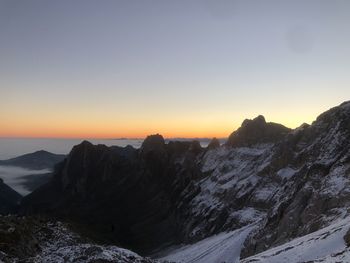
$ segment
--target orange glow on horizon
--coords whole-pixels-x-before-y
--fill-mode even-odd
[[[220,138],[224,138],[228,137],[231,132],[236,129],[231,129],[211,131],[206,130],[202,131],[197,130],[189,131],[178,131],[172,132],[163,128],[158,130],[154,129],[136,130],[131,130],[126,133],[121,133],[115,132],[108,130],[105,131],[97,129],[92,129],[87,132],[75,130],[47,131],[44,133],[35,129],[32,130],[26,129],[26,133],[20,130],[4,130],[0,133],[0,137],[11,138],[53,138],[76,139],[90,138],[93,139],[106,139],[129,138],[131,139],[135,138],[139,139],[144,138],[152,134],[161,134],[165,138],[211,138],[215,137]]]
[[[180,112],[163,113],[158,111],[152,114],[146,112],[141,114],[132,112],[127,114],[117,112],[105,113],[92,111],[87,114],[83,111],[72,111],[66,110],[50,112],[44,112],[40,109],[35,112],[31,112],[27,115],[22,111],[14,111],[10,114],[0,114],[0,119],[2,119],[2,127],[0,131],[0,137],[15,138],[56,138],[99,139],[132,138],[144,138],[149,135],[154,134],[160,134],[166,138],[227,138],[233,131],[237,129],[246,118],[253,119],[261,113],[259,110],[253,109],[243,112],[231,112],[222,110],[197,112],[188,112],[187,114]],[[295,128],[299,126],[304,122],[311,123],[323,109],[314,108],[307,113],[301,111],[295,108],[295,115],[291,115],[287,110],[278,112],[274,111],[261,112],[265,117],[267,122],[273,122],[280,123],[290,128]]]
[[[128,138],[144,138],[149,135],[154,134],[160,134],[166,138],[226,138],[235,130],[240,126],[240,122],[233,123],[231,122],[223,122],[217,123],[209,121],[196,121],[185,120],[180,125],[178,120],[175,122],[168,122],[157,125],[151,121],[148,126],[146,122],[136,126],[134,123],[128,123],[123,126],[115,124],[109,124],[101,122],[92,123],[88,122],[80,122],[71,120],[66,122],[64,126],[62,123],[46,123],[38,122],[31,124],[24,121],[20,123],[11,123],[3,126],[0,133],[0,137],[15,138],[46,138],[85,139],[105,139]],[[302,122],[290,119],[288,123],[287,127],[295,128],[299,126]]]

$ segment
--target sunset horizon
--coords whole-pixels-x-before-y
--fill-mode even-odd
[[[151,4],[141,1],[106,1],[101,4],[91,1],[60,1],[48,3],[41,0],[32,0],[25,3],[14,1],[1,1],[0,6],[0,31],[2,39],[0,46],[0,116],[1,124],[0,137],[44,137],[83,138],[144,137],[150,134],[159,133],[166,137],[226,137],[240,125],[244,119],[262,115],[269,121],[279,123],[291,128],[314,121],[321,112],[350,98],[350,78],[348,72],[350,34],[347,29],[350,19],[346,11],[349,7],[348,3],[333,5],[327,1],[289,2],[282,3],[270,0],[257,3],[242,1],[223,0],[219,3],[205,0],[165,3],[157,0]]]
[[[0,0],[0,262],[71,263],[254,263],[350,262],[350,0],[55,0]]]
[[[56,123],[50,127],[45,123],[37,123],[34,129],[27,125],[25,120],[16,125],[3,126],[0,132],[0,138],[31,138],[38,139],[42,138],[63,139],[117,139],[121,138],[132,139],[143,139],[149,135],[156,134],[160,134],[166,138],[223,138],[227,138],[233,131],[237,130],[245,119],[252,119],[262,114],[267,120],[265,121],[281,124],[289,128],[294,129],[305,123],[310,124],[324,111],[335,105],[338,105],[345,101],[340,101],[324,107],[318,111],[313,109],[314,113],[307,118],[307,113],[304,113],[302,117],[289,115],[288,121],[283,121],[281,112],[274,118],[269,118],[269,114],[263,114],[259,113],[251,114],[247,117],[236,118],[236,121],[224,121],[225,115],[218,116],[222,123],[214,122],[215,116],[212,115],[207,119],[202,116],[198,115],[199,120],[179,120],[175,123],[170,123],[166,122],[161,125],[153,124],[152,127],[147,129],[147,124],[129,123],[126,128],[121,128],[117,121],[106,121],[102,125],[100,122],[96,124],[91,121],[79,124],[79,121],[65,128],[59,125],[66,124],[68,120],[63,123]],[[82,126],[85,131],[81,131]],[[71,120],[72,124],[75,121]],[[128,130],[125,132],[122,130]],[[149,120],[144,121],[149,122]]]

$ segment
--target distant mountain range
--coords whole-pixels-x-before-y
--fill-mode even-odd
[[[289,129],[279,124],[266,122],[263,115],[251,120],[245,120],[240,128],[232,133],[224,144],[214,138],[205,149],[196,141],[167,141],[159,134],[146,137],[141,148],[94,145],[86,141],[74,147],[68,156],[56,166],[52,179],[22,200],[20,213],[28,216],[45,215],[52,220],[60,219],[74,224],[77,232],[90,240],[125,247],[144,255],[149,255],[162,261],[213,263],[218,262],[269,262],[349,262],[350,256],[350,175],[350,102],[346,102],[320,115],[311,125],[305,124],[296,129]]]
[[[55,154],[42,150],[27,154],[18,157],[6,160],[0,160],[0,165],[13,166],[15,166],[29,169],[34,170],[51,169],[55,167],[53,166],[64,160],[63,159],[67,156],[59,154]]]

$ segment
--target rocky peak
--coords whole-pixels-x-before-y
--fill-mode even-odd
[[[243,127],[247,127],[248,125],[248,127],[253,125],[256,126],[262,126],[266,125],[266,121],[264,116],[260,115],[256,117],[253,120],[249,119],[245,119],[242,124],[241,126]]]
[[[201,152],[202,150],[202,148],[199,142],[200,141],[192,141],[189,148],[189,151],[195,154],[197,154]]]
[[[350,120],[350,101],[348,101],[343,103],[338,106],[334,107],[318,116],[314,124],[319,126],[326,125],[345,120]]]
[[[107,146],[103,145],[94,145],[87,141],[83,141],[80,145],[74,146],[63,165],[62,175],[60,179],[63,189],[68,190],[73,193],[78,193],[84,196],[88,195],[89,191],[89,187],[93,187],[95,181],[98,180],[95,175],[96,170],[99,170],[100,168],[110,157],[111,150]]]
[[[236,147],[249,146],[260,143],[265,143],[276,142],[280,140],[287,134],[292,130],[280,124],[270,122],[266,122],[264,117],[261,114],[252,120],[248,119],[244,120],[240,128],[232,133],[229,137],[226,145],[232,146]]]
[[[3,179],[0,178],[0,214],[7,214],[13,212],[14,212],[22,197],[22,196],[3,182]]]
[[[151,135],[147,136],[142,145],[140,150],[141,154],[146,154],[153,151],[157,152],[165,150],[164,149],[165,145],[165,141],[162,135],[158,134],[154,134],[156,135]]]
[[[210,142],[207,147],[208,150],[215,149],[219,147],[220,147],[220,142],[215,136]]]
[[[344,109],[350,110],[350,100],[348,101],[346,101],[340,104],[340,107]]]

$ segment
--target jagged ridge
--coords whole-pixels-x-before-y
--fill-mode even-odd
[[[277,124],[268,123],[260,116],[251,121],[244,121],[241,128],[232,134],[225,145],[202,149],[198,143],[171,142],[166,144],[159,134],[146,139],[140,150],[115,147],[94,146],[87,142],[75,147],[67,158],[56,171],[54,179],[47,185],[26,198],[22,209],[26,212],[41,212],[72,218],[79,222],[86,222],[97,227],[98,232],[105,237],[111,237],[114,241],[142,252],[149,252],[162,246],[183,242],[191,243],[223,231],[237,229],[254,224],[255,228],[246,241],[242,257],[252,255],[283,243],[292,238],[306,234],[326,226],[335,219],[345,217],[350,203],[349,181],[350,161],[349,145],[350,139],[350,103],[347,102],[320,115],[312,125],[304,125],[294,131]]]

